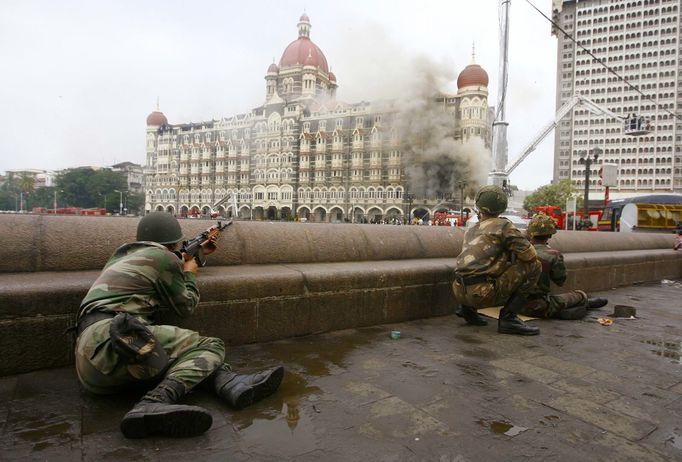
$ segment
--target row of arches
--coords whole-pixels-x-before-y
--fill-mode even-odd
[[[435,207],[413,206],[405,216],[406,210],[395,205],[385,207],[375,206],[353,206],[346,208],[338,205],[324,206],[314,206],[300,205],[293,214],[290,207],[283,207],[279,208],[272,206],[268,207],[241,205],[235,213],[232,206],[221,205],[215,208],[208,204],[188,203],[177,206],[173,204],[158,204],[153,207],[154,211],[164,211],[180,217],[189,218],[209,217],[216,218],[222,217],[261,221],[266,220],[277,220],[290,221],[295,219],[301,221],[319,223],[340,223],[344,222],[361,223],[376,223],[384,221],[392,222],[396,220],[402,222],[415,218],[421,219],[425,221],[431,218],[434,213],[448,211],[448,207],[441,203]],[[147,206],[147,211],[153,210],[151,206]]]

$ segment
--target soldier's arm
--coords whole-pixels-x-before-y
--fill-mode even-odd
[[[567,278],[567,274],[566,267],[564,261],[563,255],[557,251],[557,254],[553,260],[550,272],[550,278],[553,282],[559,286],[563,286]]]
[[[520,231],[510,223],[505,225],[502,231],[504,247],[514,254],[515,254],[518,259],[525,262],[529,262],[537,259],[537,253],[534,247]]]
[[[164,258],[165,261],[161,265],[163,270],[160,271],[156,286],[157,291],[167,307],[180,317],[186,317],[192,314],[199,302],[199,293],[194,272],[185,270],[183,262],[174,255],[169,252]]]

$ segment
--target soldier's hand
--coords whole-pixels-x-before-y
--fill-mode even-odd
[[[209,255],[209,254],[214,252],[217,248],[216,242],[218,237],[214,235],[212,236],[201,244],[202,251],[204,255],[204,256]]]
[[[183,271],[186,272],[191,272],[196,274],[198,270],[199,267],[197,262],[196,261],[193,257],[189,256],[189,259],[187,259],[188,255],[184,254],[183,255],[184,259],[183,266]]]

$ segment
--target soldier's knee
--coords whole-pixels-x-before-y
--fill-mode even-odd
[[[225,352],[225,345],[222,339],[215,337],[203,337],[200,343],[204,350],[205,349],[211,351],[219,355],[224,358]]]

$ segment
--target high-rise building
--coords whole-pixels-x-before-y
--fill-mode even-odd
[[[296,217],[316,222],[398,220],[459,207],[462,183],[474,175],[472,169],[488,164],[492,113],[487,102],[488,73],[472,61],[459,75],[457,94],[434,94],[421,104],[413,104],[406,109],[398,100],[347,104],[336,99],[337,81],[323,52],[310,38],[311,22],[305,13],[298,22],[298,38],[286,47],[278,64],[270,63],[265,76],[265,103],[248,113],[197,123],[170,124],[166,116],[157,109],[147,117],[145,182],[146,210],[163,210],[183,216],[215,213],[254,219],[283,219]],[[230,199],[217,205],[225,196]]]
[[[599,185],[599,170],[604,163],[617,164],[617,186],[609,188],[611,198],[653,193],[682,193],[682,122],[678,113],[682,105],[682,88],[680,84],[680,0],[554,0],[553,17],[565,33],[556,28],[551,31],[558,40],[556,105],[559,109],[575,94],[581,94],[623,118],[635,115],[650,122],[650,132],[636,136],[625,135],[623,121],[602,115],[598,115],[578,106],[558,124],[555,132],[554,181],[569,179],[579,188],[584,188],[585,167],[579,158],[589,153],[601,153],[596,163],[592,163],[589,188],[598,198],[604,188]],[[591,51],[606,67],[581,48],[578,44]]]

